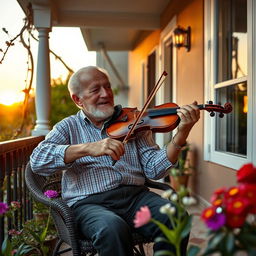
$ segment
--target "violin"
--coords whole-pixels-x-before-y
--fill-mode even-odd
[[[135,126],[131,135],[133,135],[137,132],[145,130],[150,130],[153,132],[157,132],[161,133],[173,131],[178,126],[180,119],[177,113],[178,105],[174,103],[166,103],[146,110],[139,119]],[[135,121],[141,113],[137,108],[123,108],[121,113],[117,119],[113,122],[109,126],[106,130],[107,134],[110,138],[116,139],[124,141],[126,136],[127,136],[133,127]],[[212,104],[214,103],[210,101],[208,104],[200,104],[196,106],[201,110],[205,110],[209,112],[211,117],[215,116],[215,112],[219,113],[219,117],[223,118],[225,113],[226,115],[232,111],[232,106],[230,103],[226,103],[224,106]]]

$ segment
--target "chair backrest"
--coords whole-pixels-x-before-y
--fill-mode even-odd
[[[49,176],[45,176],[39,175],[33,172],[29,163],[28,163],[26,167],[25,174],[25,178],[26,184],[32,196],[35,200],[40,202],[49,207],[50,207],[51,212],[60,240],[70,245],[73,251],[73,255],[79,255],[80,250],[78,242],[77,230],[75,224],[73,220],[73,214],[71,209],[67,205],[61,198],[51,199],[47,198],[43,193],[47,190],[56,190],[61,196],[61,173],[56,174]]]

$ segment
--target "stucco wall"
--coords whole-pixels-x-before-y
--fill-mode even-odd
[[[129,83],[130,87],[129,96],[129,106],[132,107],[136,107],[141,108],[142,106],[141,98],[142,90],[141,83],[142,79],[142,75],[141,68],[142,62],[146,60],[148,56],[158,45],[159,44],[160,30],[156,30],[147,37],[136,46],[135,50],[129,53],[129,65],[128,63],[129,69]]]
[[[171,6],[169,6],[163,14],[162,19],[163,28],[176,14],[177,24],[184,27],[191,26],[191,51],[187,52],[184,48],[177,51],[176,78],[177,104],[180,105],[192,103],[196,99],[199,104],[204,102],[204,14],[204,7],[203,0],[177,1],[171,1]],[[204,114],[201,110],[201,119],[195,126],[191,132],[188,141],[191,145],[193,152],[191,155],[193,164],[196,168],[196,172],[190,184],[194,191],[208,202],[213,191],[218,188],[224,186],[231,186],[235,184],[235,171],[230,169],[210,162],[204,161],[204,150],[203,146],[204,140]],[[156,48],[159,43],[160,31],[156,31],[139,44],[134,51],[129,54],[129,83],[132,87],[129,97],[129,104],[132,106],[139,106],[140,102],[141,86],[141,62],[145,60],[155,46]],[[175,14],[174,8],[178,11]]]

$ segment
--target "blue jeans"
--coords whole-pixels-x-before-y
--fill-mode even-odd
[[[169,200],[161,198],[158,194],[151,192],[146,186],[132,186],[122,186],[110,191],[105,192],[93,195],[79,201],[73,206],[76,222],[80,231],[83,236],[92,240],[93,244],[100,256],[133,256],[132,232],[136,232],[141,234],[145,237],[153,239],[163,235],[157,226],[151,222],[135,230],[133,220],[137,211],[143,206],[147,205],[151,212],[152,217],[160,221],[166,225],[171,229],[172,228],[167,215],[159,212],[160,207],[170,202]],[[154,244],[153,251],[164,250],[175,251],[174,247],[166,243],[163,242]],[[186,250],[188,242],[188,236],[182,242],[182,255],[186,256]]]

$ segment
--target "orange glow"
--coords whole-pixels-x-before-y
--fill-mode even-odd
[[[243,98],[244,102],[243,112],[246,113],[248,112],[248,96],[244,96]]]
[[[24,98],[24,94],[20,92],[8,91],[3,91],[2,93],[1,91],[0,98],[0,104],[2,104],[8,106],[13,105],[15,103],[22,102]]]

